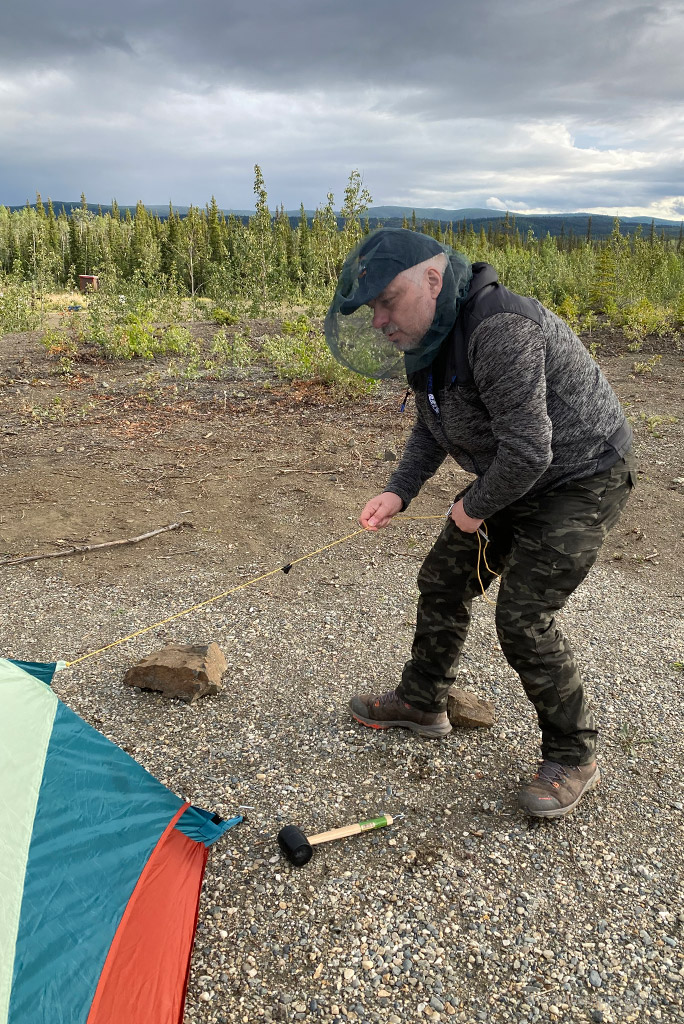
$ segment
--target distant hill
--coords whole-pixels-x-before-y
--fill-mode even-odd
[[[483,220],[502,219],[506,217],[506,209],[495,210],[482,208],[466,208],[455,210],[447,210],[439,208],[414,208],[406,206],[371,207],[367,212],[368,217],[383,219],[411,219],[414,212],[418,220],[438,220],[442,223]],[[514,218],[518,221],[554,219],[560,218],[569,223],[576,219],[585,223],[591,215],[593,221],[608,220],[612,226],[614,220],[613,216],[591,214],[584,212],[561,212],[543,215],[527,215],[508,211],[509,219]],[[619,217],[621,223],[648,224],[654,219],[656,226],[679,226],[679,221],[639,216]]]
[[[536,238],[542,238],[549,234],[554,237],[561,236],[586,237],[591,223],[591,238],[598,239],[608,237],[613,231],[614,217],[605,215],[591,215],[585,212],[526,215],[482,208],[466,208],[455,210],[436,208],[414,208],[406,206],[377,206],[369,209],[364,216],[372,228],[382,225],[389,227],[401,227],[405,219],[411,224],[414,213],[419,229],[426,222],[439,223],[443,230],[452,225],[456,228],[464,224],[478,233],[482,228],[486,231],[501,228],[507,215],[510,232],[519,231],[523,237],[531,230]],[[633,233],[640,228],[644,234],[650,231],[652,222],[659,234],[663,231],[667,238],[679,237],[683,222],[657,218],[632,216],[619,218],[623,235]],[[53,201],[53,207],[57,215],[63,210],[68,214],[81,206],[80,201]],[[168,217],[169,203],[162,205],[146,205],[147,212],[164,220]],[[87,208],[93,215],[111,213],[111,204],[89,204]],[[245,222],[254,214],[253,210],[222,210],[226,217],[232,214]],[[300,210],[288,210],[286,213],[294,227],[299,220]],[[173,206],[174,212],[182,217],[188,213],[188,206]],[[128,210],[135,215],[135,206],[119,206],[120,215],[125,217]],[[25,205],[6,207],[11,211],[23,209]],[[305,210],[306,217],[310,220],[316,211]],[[344,220],[338,215],[338,226],[342,226]]]
[[[415,208],[404,206],[380,206],[370,208],[367,212],[368,217],[380,219],[401,219],[405,217],[410,221],[414,211],[417,219],[439,221],[444,223],[476,219],[481,220],[501,217],[505,216],[505,210],[493,210],[485,208],[467,208],[456,210],[448,210],[437,208]]]
[[[591,219],[591,238],[607,238],[613,231],[615,218],[611,216],[590,214],[584,212],[537,215],[526,215],[474,208],[449,211],[440,209],[414,209],[407,207],[374,207],[366,213],[374,227],[378,219],[387,227],[401,226],[405,218],[410,223],[414,212],[419,228],[427,221],[439,222],[443,230],[451,224],[456,228],[464,223],[476,232],[502,227],[508,215],[509,231],[518,230],[523,237],[531,230],[536,238],[542,238],[549,234],[555,237],[560,235],[580,237],[586,237]],[[653,222],[659,234],[662,229],[668,238],[678,237],[683,223],[664,219],[633,216],[619,219],[623,234],[630,234],[641,228],[643,233],[649,232]]]
[[[72,210],[81,208],[81,201],[62,201],[52,200],[53,209],[58,216],[63,209],[68,216]],[[162,205],[145,205],[146,212],[163,220],[167,219],[169,212],[169,203]],[[86,203],[87,211],[96,215],[101,211],[103,215],[112,212],[112,204],[98,204]],[[231,213],[241,217],[251,217],[255,210],[222,210],[226,217]],[[134,216],[136,205],[117,205],[121,216],[125,217],[127,210]],[[181,216],[187,216],[189,206],[179,206],[173,205],[174,212]],[[5,207],[11,211],[17,211],[25,208],[26,204]],[[48,199],[44,199],[42,204],[47,208]],[[35,209],[37,204],[28,204]]]
[[[367,213],[372,228],[380,222],[388,227],[401,227],[405,219],[410,223],[414,212],[417,226],[422,227],[425,222],[439,223],[443,231],[451,224],[455,229],[465,223],[467,228],[471,228],[476,232],[502,229],[508,216],[508,229],[512,234],[517,230],[523,238],[531,230],[536,238],[542,238],[549,234],[554,237],[563,236],[586,237],[591,223],[591,238],[596,239],[606,238],[613,232],[615,218],[611,216],[582,213],[564,213],[541,215],[520,215],[504,211],[460,210],[448,211],[384,207],[374,208]],[[632,234],[639,229],[645,234],[649,232],[653,221],[658,234],[663,231],[667,238],[678,238],[682,227],[682,222],[642,217],[619,218],[622,234]],[[386,211],[379,219],[378,210]]]

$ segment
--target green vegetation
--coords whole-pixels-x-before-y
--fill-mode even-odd
[[[663,424],[673,424],[678,422],[677,417],[669,416],[662,416],[641,411],[636,421],[632,419],[630,421],[635,425],[642,424],[645,430],[654,438],[661,438],[663,434],[660,429]]]
[[[637,752],[640,747],[654,745],[654,739],[644,733],[642,725],[631,721],[622,723],[618,731],[617,738],[618,743],[624,753],[628,756],[632,756]]]
[[[652,373],[654,368],[662,359],[662,355],[658,354],[653,356],[644,362],[634,362],[633,367],[633,372],[636,374],[643,374]]]
[[[37,301],[35,292],[30,283],[22,279],[18,266],[11,275],[0,276],[0,331],[4,333],[32,330],[39,326],[43,318],[43,313]]]
[[[359,394],[368,392],[374,388],[375,382],[349,372],[336,361],[329,350],[322,333],[315,328],[305,316],[300,316],[294,321],[283,320],[282,325],[282,334],[263,337],[261,341],[261,355],[266,364],[274,368],[278,375],[286,379],[300,378],[307,379],[319,379],[325,382],[340,385],[346,390]]]
[[[162,314],[174,311],[175,297],[165,294],[154,296],[143,289],[127,295],[105,289],[90,295],[87,309],[66,314],[61,326],[46,328],[39,340],[49,354],[59,360],[60,372],[66,375],[72,372],[79,357],[87,352],[97,358],[124,360],[139,358],[151,360],[171,356],[168,368],[170,375],[190,380],[202,377],[216,379],[257,364],[274,371],[278,377],[291,380],[313,380],[337,386],[349,394],[365,393],[375,387],[375,382],[364,379],[340,366],[331,355],[319,326],[304,313],[281,321],[280,334],[264,334],[254,338],[248,321],[235,325],[236,316],[221,309],[219,318],[230,326],[218,328],[209,341],[204,342],[193,336],[188,327],[162,321]],[[211,309],[207,315],[213,319],[217,310]]]
[[[339,215],[335,211],[333,195],[308,219],[302,206],[299,218],[292,221],[281,208],[272,213],[261,169],[256,165],[254,182],[255,212],[251,218],[224,215],[213,198],[204,208],[191,207],[182,218],[171,207],[164,221],[139,203],[133,215],[113,204],[110,212],[93,214],[83,195],[78,209],[55,211],[50,201],[12,212],[0,206],[0,332],[34,329],[57,304],[53,292],[77,287],[79,274],[98,274],[101,288],[79,300],[87,309],[78,315],[80,336],[113,357],[150,357],[161,352],[183,354],[189,339],[169,329],[172,324],[205,317],[224,327],[238,327],[248,317],[278,318],[294,308],[316,318],[327,307],[344,256],[370,225],[364,217],[372,201],[357,170],[351,173]],[[609,239],[567,236],[535,238],[531,231],[523,236],[510,218],[476,232],[466,224],[423,223],[423,230],[475,260],[491,262],[505,284],[517,291],[532,295],[558,312],[577,330],[588,334],[605,322],[622,331],[636,353],[647,336],[678,335],[684,325],[684,241],[655,233],[622,235],[618,220]],[[283,325],[282,334],[292,349],[298,336]],[[317,343],[307,327],[304,345]]]

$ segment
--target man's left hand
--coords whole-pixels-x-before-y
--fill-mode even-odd
[[[483,519],[476,519],[472,518],[465,513],[463,505],[463,498],[455,503],[451,512],[451,518],[459,529],[463,532],[468,533],[472,533],[476,532],[483,522]]]

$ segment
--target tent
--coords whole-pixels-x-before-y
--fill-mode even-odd
[[[50,686],[58,665],[0,660],[0,777],[2,781],[0,841],[0,1024],[181,1024],[201,887],[209,846],[242,818],[225,820],[180,799],[60,701]]]

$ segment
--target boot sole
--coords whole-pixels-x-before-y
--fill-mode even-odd
[[[442,738],[447,735],[452,731],[451,726],[445,727],[436,727],[422,726],[417,723],[406,720],[402,720],[379,722],[365,718],[352,709],[351,712],[353,718],[360,724],[375,729],[406,728],[419,735],[428,738]]]
[[[575,801],[571,804],[563,807],[548,811],[536,810],[520,805],[522,810],[534,817],[547,818],[555,818],[564,816],[572,812],[586,794],[597,788],[601,781],[599,768],[586,785]]]

